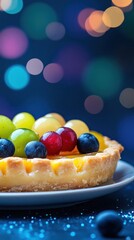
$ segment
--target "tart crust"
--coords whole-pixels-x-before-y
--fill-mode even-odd
[[[0,192],[24,192],[51,191],[56,190],[75,189],[91,187],[97,186],[104,183],[112,178],[116,168],[118,160],[120,159],[120,154],[123,150],[123,146],[116,141],[110,139],[104,136],[105,142],[107,146],[103,152],[94,153],[90,154],[77,154],[64,156],[60,156],[41,159],[42,158],[27,159],[16,157],[10,157],[1,159],[0,164]]]

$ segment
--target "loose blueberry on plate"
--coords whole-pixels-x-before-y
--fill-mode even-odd
[[[13,156],[15,151],[15,148],[13,144],[10,140],[6,139],[0,139],[0,157],[2,158],[6,157]]]
[[[77,147],[80,153],[84,153],[82,154],[96,152],[99,150],[99,142],[95,136],[89,133],[84,133],[82,134],[81,134],[77,141]]]
[[[96,225],[98,229],[103,236],[109,237],[113,237],[117,236],[119,232],[120,232],[123,227],[123,222],[122,220],[115,211],[111,210],[107,210],[105,211],[104,211],[98,214],[96,220]]]
[[[25,147],[25,153],[28,158],[45,158],[47,154],[47,151],[45,145],[40,142],[36,141],[32,141],[28,143],[27,144]]]

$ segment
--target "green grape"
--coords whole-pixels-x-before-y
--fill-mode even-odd
[[[33,131],[29,129],[18,129],[13,132],[12,133],[9,138],[10,142],[11,140],[15,147],[15,152],[14,156],[22,157],[26,157],[24,149],[27,143],[31,141],[38,141],[39,139],[38,135]]]
[[[18,114],[13,118],[13,122],[16,127],[16,129],[21,128],[22,128],[32,129],[32,127],[35,121],[34,117],[29,113],[25,112],[23,112]]]
[[[0,115],[0,138],[8,138],[11,133],[15,130],[15,127],[11,120],[7,117],[2,115]]]

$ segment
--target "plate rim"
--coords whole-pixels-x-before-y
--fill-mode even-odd
[[[126,185],[131,182],[134,181],[134,175],[129,177],[129,176],[125,179],[116,183],[112,183],[107,185],[103,185],[90,188],[75,189],[65,190],[52,191],[36,192],[0,192],[0,198],[8,197],[13,198],[16,196],[17,197],[23,197],[40,196],[53,196],[59,194],[57,195],[67,194],[65,195],[70,194],[79,193],[84,192],[82,193],[91,192],[95,192],[99,190],[99,191],[104,190],[108,188],[108,189],[117,188],[121,186],[119,185],[123,186]],[[134,166],[127,162],[120,160],[117,165],[117,168],[120,163],[122,168],[126,166],[132,169],[131,170],[134,174]],[[116,171],[115,172],[116,174]]]

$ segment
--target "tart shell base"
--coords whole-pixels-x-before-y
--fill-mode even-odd
[[[120,158],[120,154],[123,150],[123,148],[118,142],[110,140],[109,138],[105,137],[105,143],[107,144],[107,148],[102,152],[95,153],[91,154],[66,156],[58,158],[52,159],[44,158],[46,159],[38,159],[40,158],[26,160],[22,158],[14,157],[10,157],[0,160],[0,192],[27,192],[48,191],[85,188],[97,186],[102,184],[106,182],[112,178],[114,173],[116,169],[117,163]]]

